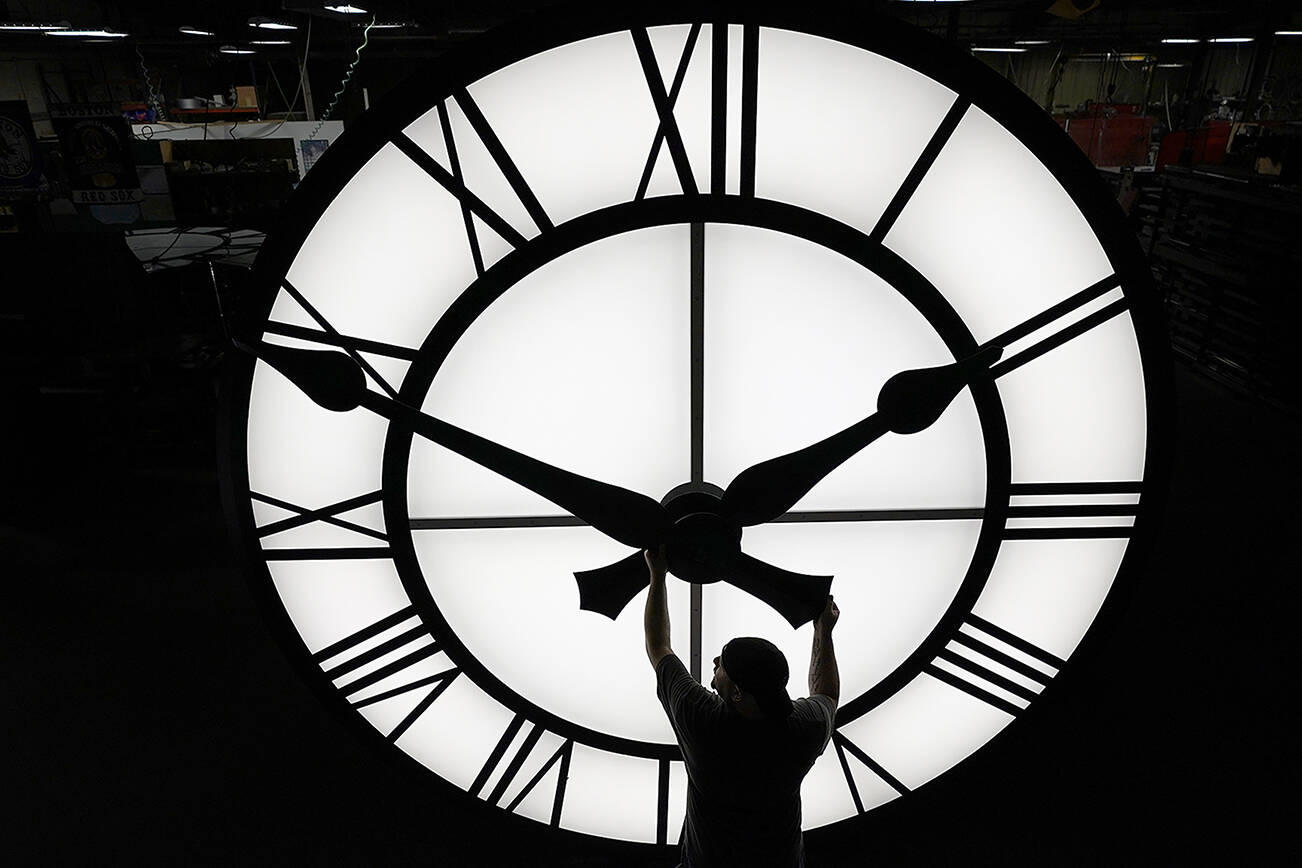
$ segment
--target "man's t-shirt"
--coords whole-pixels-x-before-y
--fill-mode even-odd
[[[685,761],[689,779],[685,820],[682,836],[684,866],[691,868],[717,868],[723,866],[791,868],[803,863],[800,782],[827,745],[832,733],[836,703],[824,695],[794,700],[792,714],[784,720],[747,720],[735,712],[722,698],[696,681],[676,655],[663,657],[657,667],[658,696],[667,713]]]

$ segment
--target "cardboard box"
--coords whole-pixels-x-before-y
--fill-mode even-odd
[[[1255,170],[1257,174],[1271,176],[1280,176],[1282,172],[1282,166],[1281,162],[1267,156],[1257,157],[1255,164]]]
[[[252,86],[236,86],[236,107],[241,108],[258,108],[256,88]]]

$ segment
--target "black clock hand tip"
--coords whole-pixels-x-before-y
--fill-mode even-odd
[[[362,368],[345,353],[284,347],[262,343],[255,352],[256,356],[283,374],[322,408],[344,412],[362,406],[403,427],[533,491],[620,542],[642,550],[664,542],[673,526],[661,505],[649,497],[556,468],[433,417],[379,393],[368,391]]]
[[[325,409],[340,412],[351,410],[360,405],[367,392],[365,376],[360,366],[343,352],[300,349],[262,343],[252,352],[291,381],[312,400]]]
[[[905,371],[890,378],[881,389],[878,400],[878,411],[890,431],[903,434],[910,434],[922,431],[934,423],[963,388],[986,371],[1002,356],[1003,347],[989,346],[960,361],[944,366]]]

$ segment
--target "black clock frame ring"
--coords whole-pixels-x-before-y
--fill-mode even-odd
[[[527,275],[567,253],[607,237],[654,226],[711,223],[735,224],[780,231],[823,246],[870,270],[901,294],[931,325],[956,360],[969,356],[978,348],[972,333],[942,294],[906,261],[861,231],[826,216],[782,202],[740,197],[686,195],[660,197],[615,205],[583,215],[542,234],[506,254],[459,296],[428,334],[402,383],[398,398],[409,406],[420,407],[443,362],[476,318]],[[520,695],[477,660],[445,618],[427,584],[414,548],[407,505],[408,469],[413,432],[391,424],[386,437],[382,467],[383,510],[393,558],[410,600],[450,660],[494,699],[574,741],[604,750],[656,759],[678,759],[678,746],[638,741],[592,730],[564,719]],[[1009,435],[1002,405],[992,379],[982,379],[972,386],[985,447],[986,493],[981,529],[965,576],[941,619],[915,650],[883,680],[838,709],[837,722],[840,726],[860,717],[902,688],[936,655],[979,596],[995,560],[1008,510],[1011,479]],[[866,386],[863,405],[868,409],[875,397]]]
[[[1066,665],[1021,718],[1039,717],[1058,704],[1063,682],[1072,683],[1088,659],[1098,659],[1101,637],[1115,628],[1132,598],[1135,574],[1144,566],[1159,526],[1171,475],[1170,449],[1174,415],[1165,311],[1138,243],[1091,163],[1042,109],[994,70],[923,30],[865,11],[813,0],[779,10],[767,4],[659,2],[642,4],[580,4],[571,8],[554,7],[495,28],[491,34],[452,48],[384,97],[323,155],[290,199],[279,227],[264,243],[254,267],[252,283],[266,294],[250,312],[258,329],[267,319],[283,278],[320,216],[361,166],[443,96],[513,62],[563,44],[631,27],[711,21],[768,26],[803,32],[862,48],[917,70],[961,95],[1013,134],[1053,174],[1091,226],[1121,282],[1141,353],[1148,429],[1144,458],[1144,486],[1130,543],[1103,605]],[[218,418],[218,463],[224,507],[236,554],[278,644],[320,701],[343,718],[358,738],[402,758],[398,765],[430,784],[429,772],[368,724],[324,678],[297,633],[275,589],[258,540],[248,497],[247,422],[255,359],[237,354],[227,357]],[[968,776],[951,772],[926,785],[932,792],[950,791]],[[871,812],[887,823],[898,809],[901,799]],[[1007,726],[979,754],[1000,750]]]

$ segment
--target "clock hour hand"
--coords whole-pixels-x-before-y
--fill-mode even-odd
[[[905,371],[890,378],[879,392],[877,412],[838,433],[806,448],[754,465],[740,473],[724,491],[720,514],[743,527],[768,522],[782,515],[834,469],[887,432],[910,434],[924,430],[936,421],[960,391],[997,361],[1003,353],[1002,347],[989,346],[960,361],[945,366]]]
[[[655,547],[668,539],[673,525],[663,507],[651,498],[616,486],[583,477],[545,463],[457,427],[369,389],[361,368],[343,352],[308,350],[261,344],[255,354],[295,383],[308,397],[325,409],[342,412],[361,406],[397,424],[533,491],[620,543],[640,549]]]

